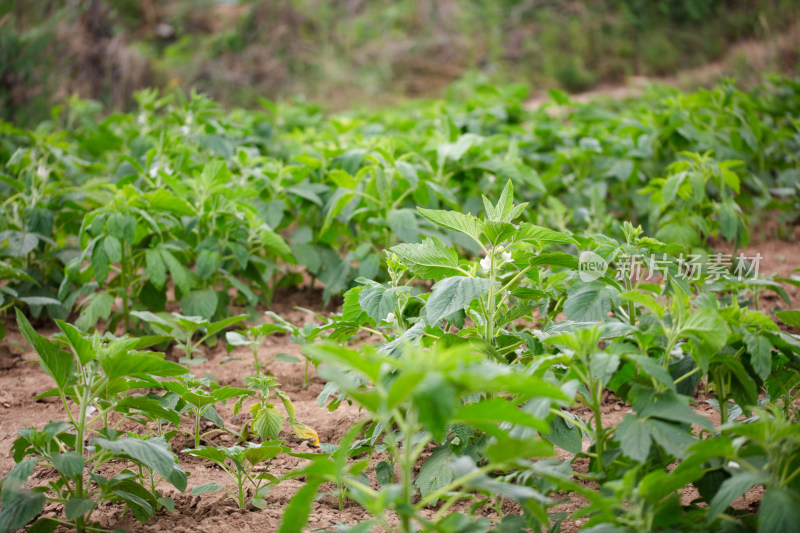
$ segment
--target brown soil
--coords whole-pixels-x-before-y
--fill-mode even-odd
[[[751,241],[747,247],[734,250],[732,244],[717,240],[710,243],[712,248],[724,254],[731,254],[737,256],[742,252],[747,259],[760,255],[758,274],[767,278],[800,279],[800,225],[781,227],[775,220],[760,225],[752,232]],[[784,282],[779,282],[789,298],[789,304],[774,290],[763,290],[758,296],[758,309],[769,314],[782,328],[794,333],[799,332],[782,324],[775,316],[775,312],[788,309],[800,309],[800,287]]]

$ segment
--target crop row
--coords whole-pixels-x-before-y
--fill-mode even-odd
[[[189,454],[217,463],[233,483],[193,486],[193,493],[227,490],[240,507],[264,508],[270,487],[292,477],[306,480],[286,508],[281,532],[302,531],[317,491],[332,481],[339,496],[363,505],[371,518],[351,530],[503,531],[556,529],[564,517],[550,511],[556,494],[575,493],[588,502],[571,519],[587,518],[586,531],[723,530],[791,531],[800,517],[800,461],[796,403],[800,378],[800,342],[785,326],[800,327],[800,310],[777,311],[784,330],[757,304],[760,292],[772,289],[790,304],[779,281],[756,276],[752,258],[740,255],[724,261],[707,246],[711,237],[746,244],[750,225],[746,213],[797,215],[800,84],[778,79],[748,94],[728,85],[692,94],[661,92],[627,104],[574,106],[561,92],[537,111],[524,111],[519,90],[480,88],[466,97],[378,113],[360,112],[326,118],[313,106],[269,104],[267,112],[222,112],[202,96],[139,94],[140,113],[96,119],[90,103],[78,102],[32,132],[6,126],[0,150],[5,163],[1,309],[25,305],[30,314],[66,318],[78,307],[74,325],[59,319],[60,334],[44,338],[18,309],[17,324],[52,379],[68,420],[24,430],[12,449],[17,466],[3,478],[0,531],[23,526],[40,514],[46,499],[63,505],[63,518],[40,518],[34,527],[45,532],[65,523],[86,531],[99,501],[121,502],[140,521],[175,503],[160,493],[160,479],[184,491],[188,481],[172,446],[183,420],[191,422]],[[333,411],[344,402],[356,403],[366,415],[337,443],[320,443],[314,430],[295,418],[293,404],[258,358],[261,340],[274,333],[289,334],[328,382],[318,401]],[[303,283],[303,271],[323,283],[325,299],[343,292],[343,310],[300,328],[259,308],[277,287]],[[228,345],[252,348],[255,372],[240,389],[189,375],[199,344],[223,334]],[[250,419],[238,433],[226,425],[214,406],[228,400],[250,408]],[[297,454],[278,439],[284,421],[273,396],[295,435],[323,446],[319,454]],[[730,509],[733,500],[756,485],[765,489],[758,513]],[[271,460],[288,452],[309,463],[280,477],[268,472]],[[631,407],[619,424],[604,421],[603,403],[610,393]],[[700,387],[719,413],[719,425],[692,410]],[[29,476],[44,465],[59,473],[47,486],[27,487]],[[175,343],[185,354],[177,363],[148,348]],[[138,423],[140,431],[118,431],[118,417]],[[680,493],[692,483],[700,496],[686,504]],[[233,434],[236,446],[222,446],[216,436]],[[568,460],[555,459],[555,447],[568,452]],[[448,512],[465,500],[465,512]],[[216,429],[202,432],[202,418]]]
[[[612,105],[570,106],[567,96],[555,92],[553,104],[528,112],[520,105],[525,93],[516,87],[502,91],[481,87],[468,97],[378,113],[361,112],[327,117],[310,105],[267,104],[267,111],[222,111],[203,96],[138,94],[139,112],[101,117],[91,102],[74,102],[34,130],[21,131],[6,123],[0,133],[0,197],[5,215],[0,222],[0,258],[3,262],[0,310],[27,302],[32,313],[64,318],[76,306],[81,307],[80,326],[90,329],[100,320],[130,324],[130,309],[164,310],[168,301],[178,302],[184,314],[216,319],[226,316],[231,305],[250,308],[268,302],[275,287],[300,283],[303,277],[286,266],[295,263],[324,285],[324,300],[351,287],[354,278],[381,276],[382,249],[431,236],[475,254],[481,250],[469,240],[441,230],[418,214],[415,208],[450,208],[477,215],[481,210],[480,193],[497,194],[509,178],[520,197],[531,203],[522,220],[563,231],[604,233],[620,239],[617,217],[642,225],[648,235],[702,253],[709,238],[717,236],[738,244],[748,243],[747,213],[780,210],[786,220],[797,210],[797,155],[800,151],[796,118],[800,92],[796,82],[780,80],[748,94],[729,86],[691,94],[657,93],[616,110]]]

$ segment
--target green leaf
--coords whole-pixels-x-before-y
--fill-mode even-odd
[[[709,505],[706,522],[710,523],[729,507],[732,502],[751,488],[766,481],[764,474],[747,471],[740,471],[724,481],[711,501]]]
[[[95,502],[93,500],[77,497],[71,497],[66,503],[64,507],[65,517],[69,520],[73,521],[85,515],[93,507]]]
[[[546,228],[523,222],[519,227],[515,239],[518,241],[522,241],[538,243],[539,242],[548,242],[564,244],[573,244],[577,245],[578,243],[574,238],[565,234]]]
[[[610,354],[602,351],[593,353],[590,357],[590,369],[593,377],[598,380],[601,386],[605,387],[619,366],[620,360],[619,356],[615,354]]]
[[[174,500],[170,497],[161,497],[157,498],[158,503],[159,503],[170,512],[174,512],[175,504]]]
[[[542,432],[546,432],[548,428],[547,424],[541,419],[519,409],[514,403],[502,398],[494,398],[489,400],[463,405],[453,416],[452,421],[475,425],[486,432],[488,425],[495,425],[500,422],[508,422],[534,428]]]
[[[24,527],[31,520],[42,512],[46,499],[44,494],[27,489],[11,489],[4,487],[2,495],[2,506],[0,509],[0,532],[6,532]]]
[[[347,172],[341,169],[333,169],[329,172],[328,177],[339,187],[345,189],[355,189],[358,184],[358,180],[352,176]]]
[[[776,312],[775,314],[780,320],[786,324],[800,329],[800,310],[785,310]]]
[[[631,414],[627,414],[621,422],[617,425],[614,440],[620,443],[623,454],[638,462],[643,463],[647,460],[651,445],[651,436],[647,421]]]
[[[573,255],[561,252],[555,252],[551,253],[542,253],[531,257],[529,263],[531,266],[546,265],[568,268],[574,270],[578,270],[579,266],[579,261],[577,257]]]
[[[623,300],[638,303],[652,312],[659,318],[663,318],[665,313],[665,309],[652,295],[638,291],[628,291],[620,294],[619,298]]]
[[[274,458],[284,451],[288,451],[288,449],[282,446],[270,445],[264,443],[260,445],[252,445],[246,448],[243,453],[247,460],[252,465],[256,465]]]
[[[728,198],[719,207],[716,216],[720,226],[722,235],[725,240],[730,242],[734,240],[738,232],[739,226],[739,219],[737,207],[735,203],[732,199]]]
[[[329,200],[325,209],[325,218],[319,233],[325,233],[332,223],[335,218],[339,216],[347,205],[352,201],[355,196],[354,192],[347,192],[343,189],[338,189]]]
[[[57,528],[61,524],[54,518],[39,517],[39,519],[27,528],[28,533],[53,533]]]
[[[429,238],[421,243],[413,244],[401,244],[390,248],[391,252],[397,255],[398,261],[421,279],[433,279],[438,281],[447,276],[458,276],[461,272],[458,267],[458,253],[451,247],[445,247],[438,239]]]
[[[291,244],[291,251],[298,264],[303,266],[310,272],[316,274],[322,265],[322,258],[319,252],[315,246],[310,244]]]
[[[431,434],[436,442],[443,442],[445,434],[445,429],[456,408],[456,392],[453,386],[439,374],[432,374],[423,380],[415,389],[413,395],[414,405],[418,413],[419,421]],[[395,382],[394,387],[401,385]]]
[[[220,265],[221,258],[219,252],[207,250],[203,249],[198,255],[196,263],[198,277],[202,280],[208,280],[216,273]]]
[[[425,306],[426,322],[432,326],[444,318],[470,305],[472,301],[486,294],[491,286],[500,284],[487,279],[461,276],[453,276],[437,282],[432,288],[432,292]]]
[[[54,381],[59,389],[63,389],[72,381],[74,369],[74,362],[72,356],[58,347],[55,343],[35,332],[28,320],[20,310],[16,309],[17,322],[20,332],[37,353],[40,359],[41,366]]]
[[[283,416],[276,408],[269,406],[261,408],[255,416],[252,423],[253,431],[257,434],[264,440],[271,440],[277,438],[283,425]]]
[[[166,282],[166,265],[159,249],[149,249],[145,251],[146,266],[146,270],[151,283],[156,287],[160,289],[163,288]]]
[[[205,289],[191,292],[181,300],[181,311],[188,316],[198,316],[206,319],[210,319],[216,311],[218,303],[218,296],[216,292],[210,289]]]
[[[690,315],[681,329],[681,333],[694,335],[704,344],[716,351],[720,350],[725,346],[730,330],[726,322],[715,310],[708,308],[701,308]]]
[[[293,261],[291,249],[284,239],[276,232],[261,226],[259,229],[259,242],[265,250],[279,257],[288,261]]]
[[[198,495],[216,492],[224,490],[223,486],[219,484],[214,482],[210,482],[192,487],[191,494],[194,495]]]
[[[676,424],[656,419],[649,419],[647,422],[650,432],[654,440],[668,453],[680,459],[684,459],[688,448],[697,441],[688,428],[684,428]]]
[[[769,377],[772,367],[772,345],[766,337],[759,335],[746,334],[744,339],[750,356],[750,362],[757,375],[764,381]]]
[[[186,374],[186,368],[179,364],[165,359],[164,353],[146,352],[135,352],[123,351],[102,358],[100,362],[106,376],[109,380],[121,377],[144,378],[148,376],[168,377]]]
[[[240,315],[236,315],[211,323],[206,326],[206,334],[209,336],[213,335],[222,330],[226,328],[244,321],[249,317],[245,314]]]
[[[201,446],[200,448],[183,450],[183,453],[188,453],[193,456],[206,459],[219,464],[223,464],[228,459],[229,455],[226,449],[222,447],[218,448],[211,446]]]
[[[3,250],[4,254],[10,257],[22,257],[30,253],[38,246],[39,238],[35,233],[13,231],[5,234],[9,242],[9,246]],[[0,236],[0,242],[2,242],[2,236]]]
[[[176,464],[174,455],[168,450],[162,439],[159,444],[153,440],[143,440],[135,438],[122,438],[114,441],[102,438],[96,438],[91,441],[96,446],[108,450],[117,455],[124,455],[147,466],[157,472],[180,491],[185,490],[187,483],[186,473]]]
[[[438,225],[467,235],[473,238],[475,241],[480,242],[480,236],[483,229],[482,223],[477,217],[454,211],[432,210],[419,207],[417,209],[422,216]]]
[[[177,286],[184,295],[189,294],[195,283],[191,272],[186,269],[169,251],[162,249],[160,253],[164,263],[168,269]]]
[[[63,303],[56,299],[47,297],[27,296],[24,296],[16,298],[17,300],[30,306],[44,306],[48,305],[59,306]]]
[[[64,322],[60,320],[56,320],[57,325],[65,335],[70,345],[73,349],[79,361],[84,365],[95,359],[96,355],[91,341],[83,336],[79,330],[72,325]]]
[[[662,188],[661,201],[661,207],[662,209],[668,205],[674,200],[681,185],[686,177],[686,172],[680,172],[671,176],[670,176],[665,180]]]
[[[179,413],[173,409],[166,406],[156,399],[148,396],[127,396],[117,402],[114,408],[116,411],[126,413],[143,413],[154,419],[160,419],[168,421],[177,427],[180,423],[181,418]]]
[[[68,478],[73,478],[82,475],[85,465],[84,461],[81,455],[73,451],[58,454],[54,454],[51,459],[54,467],[63,475]]]
[[[771,487],[763,494],[758,513],[758,533],[791,533],[796,531],[800,522],[800,495],[790,487]]]
[[[516,232],[515,227],[511,223],[491,220],[484,222],[483,232],[486,237],[493,246],[496,246],[505,241],[511,240],[514,236]]]
[[[0,279],[15,279],[24,280],[34,284],[37,282],[24,271],[9,264],[3,261],[0,261]]]
[[[345,321],[352,322],[356,324],[362,324],[371,320],[369,316],[362,308],[360,304],[360,294],[364,288],[363,286],[358,286],[352,288],[345,292],[343,300],[342,317]]]
[[[122,245],[120,241],[117,237],[112,236],[108,235],[103,241],[103,245],[107,256],[109,260],[113,263],[119,263],[122,258]]]
[[[564,312],[568,320],[579,322],[593,322],[605,319],[612,306],[614,300],[619,294],[618,290],[599,281],[594,281],[589,283],[578,283],[569,290],[567,299],[564,305]]]
[[[454,478],[454,474],[452,470],[449,466],[456,457],[448,445],[443,445],[434,449],[430,457],[424,462],[420,468],[419,473],[414,481],[414,485],[419,488],[420,492],[423,497],[444,487],[450,484]]]
[[[407,209],[392,209],[387,213],[387,218],[392,234],[396,235],[400,240],[408,243],[412,243],[417,241],[419,237],[419,227],[417,222],[417,218],[413,210]]]
[[[487,447],[486,452],[486,456],[491,460],[498,463],[506,462],[510,462],[516,459],[530,459],[536,457],[548,457],[553,455],[553,446],[549,441],[532,438],[520,439],[512,438],[503,438],[494,442]]]
[[[136,230],[136,219],[131,213],[113,213],[108,216],[106,224],[106,230],[108,235],[118,240],[123,240],[129,244],[133,244]]]
[[[359,295],[359,306],[377,323],[379,323],[395,310],[398,300],[399,294],[408,288],[402,287],[396,287],[388,288],[383,285],[363,278],[360,278],[355,281],[366,284]]]
[[[96,241],[92,251],[91,261],[94,273],[94,277],[98,284],[102,285],[105,281],[108,275],[110,267],[110,260],[106,252],[104,244],[104,239]]]
[[[302,533],[306,525],[311,508],[312,503],[319,487],[326,479],[319,477],[308,479],[306,484],[297,491],[284,511],[282,521],[278,533]]]
[[[114,303],[114,297],[107,292],[100,292],[92,295],[89,304],[83,308],[75,324],[80,330],[87,330],[94,327],[99,319],[108,320],[112,312]]]
[[[549,433],[543,434],[542,437],[560,448],[573,454],[581,453],[582,449],[582,433],[578,427],[568,422],[559,416],[555,416],[549,424]]]
[[[643,372],[661,384],[673,391],[675,390],[675,385],[674,380],[670,373],[654,360],[646,356],[642,356],[629,353],[624,355],[624,357],[636,365],[639,371]]]

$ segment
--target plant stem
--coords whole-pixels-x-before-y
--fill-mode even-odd
[[[496,306],[496,289],[495,285],[496,281],[496,269],[494,251],[491,251],[489,256],[491,261],[490,272],[490,279],[491,283],[489,290],[486,314],[487,323],[486,324],[486,341],[490,344],[494,345],[494,330]]]
[[[195,412],[196,413],[195,420],[195,448],[198,448],[200,443],[200,412],[198,408]]]
[[[122,248],[120,278],[122,293],[123,317],[126,331],[130,331],[128,299],[128,289],[127,274],[128,266],[126,262],[126,245],[123,241]]]

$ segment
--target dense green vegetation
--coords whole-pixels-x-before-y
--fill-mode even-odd
[[[256,107],[261,96],[273,98],[303,96],[335,109],[352,107],[353,102],[387,102],[402,96],[436,95],[467,72],[480,71],[498,83],[520,82],[539,88],[557,87],[576,92],[601,83],[621,83],[629,76],[662,76],[720,59],[733,42],[772,37],[797,23],[800,12],[794,0],[620,0],[616,1],[538,0],[472,1],[458,0],[372,0],[368,1],[272,0],[91,0],[23,2],[0,0],[0,118],[30,125],[45,117],[49,108],[73,94],[102,101],[105,105],[128,110],[135,90],[148,87],[198,88],[226,106]],[[796,72],[796,48],[774,52],[774,57],[756,69]],[[746,63],[731,65],[732,75],[747,75]]]
[[[100,501],[121,502],[141,522],[174,503],[156,487],[161,477],[182,491],[188,484],[176,454],[188,453],[220,465],[234,483],[193,486],[193,494],[226,490],[240,507],[264,508],[268,487],[291,477],[306,481],[286,509],[281,532],[301,531],[318,488],[333,481],[339,497],[360,503],[373,518],[352,530],[433,531],[546,530],[566,519],[587,518],[586,531],[715,530],[791,531],[800,518],[800,461],[796,403],[800,370],[800,310],[793,310],[780,281],[755,275],[753,256],[716,254],[708,242],[728,242],[737,250],[748,242],[753,225],[772,217],[787,232],[800,212],[800,81],[776,77],[747,93],[730,84],[689,94],[660,88],[633,102],[579,105],[557,90],[539,110],[524,109],[525,89],[466,82],[453,87],[448,98],[376,112],[356,111],[327,116],[315,105],[263,103],[261,111],[223,111],[205,96],[140,91],[135,112],[103,116],[97,103],[75,100],[32,130],[2,124],[0,191],[0,312],[16,309],[18,326],[53,381],[67,420],[24,431],[12,447],[17,466],[3,478],[0,532],[23,526],[38,517],[46,500],[63,504],[63,518],[38,520],[43,531],[64,523],[86,531]],[[268,472],[273,458],[292,451],[277,438],[285,420],[269,399],[281,400],[295,436],[318,443],[316,432],[295,417],[293,404],[257,358],[264,336],[288,332],[328,382],[318,401],[333,411],[344,402],[356,402],[367,415],[338,443],[324,443],[309,465],[280,477]],[[300,328],[264,309],[277,287],[302,286],[307,277],[324,287],[323,300],[343,294],[343,310]],[[190,375],[198,345],[218,339],[254,350],[254,373],[237,388]],[[239,433],[228,427],[214,406],[231,399],[253,417]],[[549,513],[551,495],[577,493],[589,503],[569,518]],[[617,425],[604,424],[602,404],[609,391],[633,408]],[[734,499],[755,485],[765,489],[758,513],[730,509]],[[716,425],[691,408],[701,385],[712,398],[722,422]],[[59,479],[35,489],[24,484],[39,465],[56,468]],[[60,333],[47,339],[32,328],[28,317],[56,318]],[[191,421],[193,449],[172,449],[182,419]],[[758,295],[767,289],[780,295],[783,309],[759,309]],[[100,464],[135,463],[109,479],[97,474]],[[117,432],[117,417],[135,420],[141,432]],[[693,483],[699,499],[682,504],[678,491]],[[173,363],[160,350],[173,343],[185,356]],[[221,446],[214,438],[223,432],[236,436],[237,446]],[[570,453],[569,460],[555,460],[554,446]],[[448,513],[462,499],[470,504],[459,513]],[[203,433],[200,419],[211,421],[215,429]],[[517,501],[512,514],[502,504]]]

